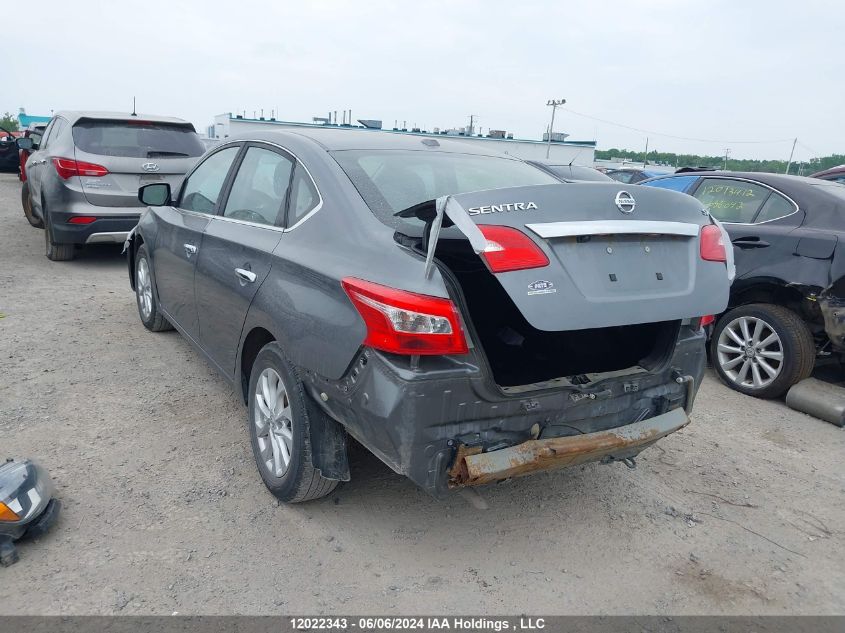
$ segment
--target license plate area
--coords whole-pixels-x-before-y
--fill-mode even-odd
[[[590,298],[632,296],[645,293],[652,295],[669,295],[689,291],[692,283],[691,238],[684,236],[662,235],[585,235],[576,237],[554,238],[549,241],[554,253],[575,284],[585,296]]]

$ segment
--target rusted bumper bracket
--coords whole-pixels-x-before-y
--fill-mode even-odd
[[[580,435],[528,441],[512,447],[483,453],[479,447],[459,446],[454,464],[449,472],[449,486],[455,487],[479,485],[550,469],[572,466],[605,458],[622,459],[633,455],[662,438],[686,426],[689,422],[686,412],[679,408],[643,421],[604,431]]]

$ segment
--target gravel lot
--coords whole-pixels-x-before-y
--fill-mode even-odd
[[[489,508],[481,511],[460,496],[438,503],[359,448],[353,454],[352,481],[321,501],[293,507],[279,506],[260,481],[250,453],[245,410],[234,393],[177,333],[150,334],[140,323],[119,248],[88,249],[72,263],[51,263],[43,256],[43,233],[28,226],[20,207],[20,187],[14,175],[1,174],[0,193],[0,435],[4,455],[34,457],[50,470],[65,506],[61,521],[44,540],[22,545],[20,563],[0,571],[0,604],[4,613],[38,614],[421,613],[785,614],[844,613],[845,432],[831,425],[790,410],[783,403],[758,401],[734,393],[708,375],[697,400],[693,424],[642,454],[637,469],[596,465],[531,477],[480,490]]]

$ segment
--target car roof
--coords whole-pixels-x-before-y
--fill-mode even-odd
[[[285,140],[294,137],[303,137],[312,141],[327,151],[358,150],[425,150],[491,156],[519,160],[515,157],[491,150],[480,148],[475,143],[446,139],[433,138],[429,135],[423,137],[406,133],[397,133],[381,130],[353,129],[307,128],[298,127],[290,130],[259,130],[247,131],[227,138],[226,142],[241,140],[252,140],[283,144]]]
[[[170,123],[193,126],[190,122],[180,118],[175,117],[147,114],[134,114],[127,112],[103,111],[80,111],[64,110],[56,113],[56,116],[60,116],[66,119],[72,125],[82,119],[111,120],[116,120],[120,121],[136,119],[140,121],[148,121],[158,123]]]
[[[818,182],[810,177],[772,173],[768,172],[750,172],[730,171],[713,170],[709,171],[704,171],[686,172],[678,174],[661,174],[655,178],[678,177],[710,177],[733,178],[756,180],[764,183],[776,188],[788,187],[789,188],[802,184],[816,185]]]
[[[816,178],[828,175],[839,174],[845,173],[845,165],[841,165],[833,167],[827,169],[810,174],[810,178]]]

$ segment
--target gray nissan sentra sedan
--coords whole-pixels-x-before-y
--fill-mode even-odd
[[[349,478],[347,439],[350,434],[391,467],[434,495],[542,470],[592,461],[633,463],[638,452],[685,425],[706,363],[700,317],[726,308],[732,267],[722,228],[694,198],[666,190],[637,188],[634,196],[615,183],[564,183],[521,161],[454,141],[378,132],[317,128],[300,131],[264,132],[224,142],[207,153],[176,191],[166,183],[142,186],[138,196],[149,207],[125,244],[141,322],[153,332],[175,327],[230,381],[248,405],[248,428],[259,473],[271,492],[288,503],[318,498]]]
[[[60,111],[53,116],[37,146],[31,138],[18,140],[20,149],[33,150],[25,165],[27,180],[23,185],[22,198],[25,216],[33,226],[44,229],[46,257],[54,261],[72,260],[77,246],[95,243],[122,243],[131,229],[136,225],[142,209],[137,194],[139,186],[155,182],[179,183],[205,149],[191,123],[177,118],[143,114],[90,111]]]

